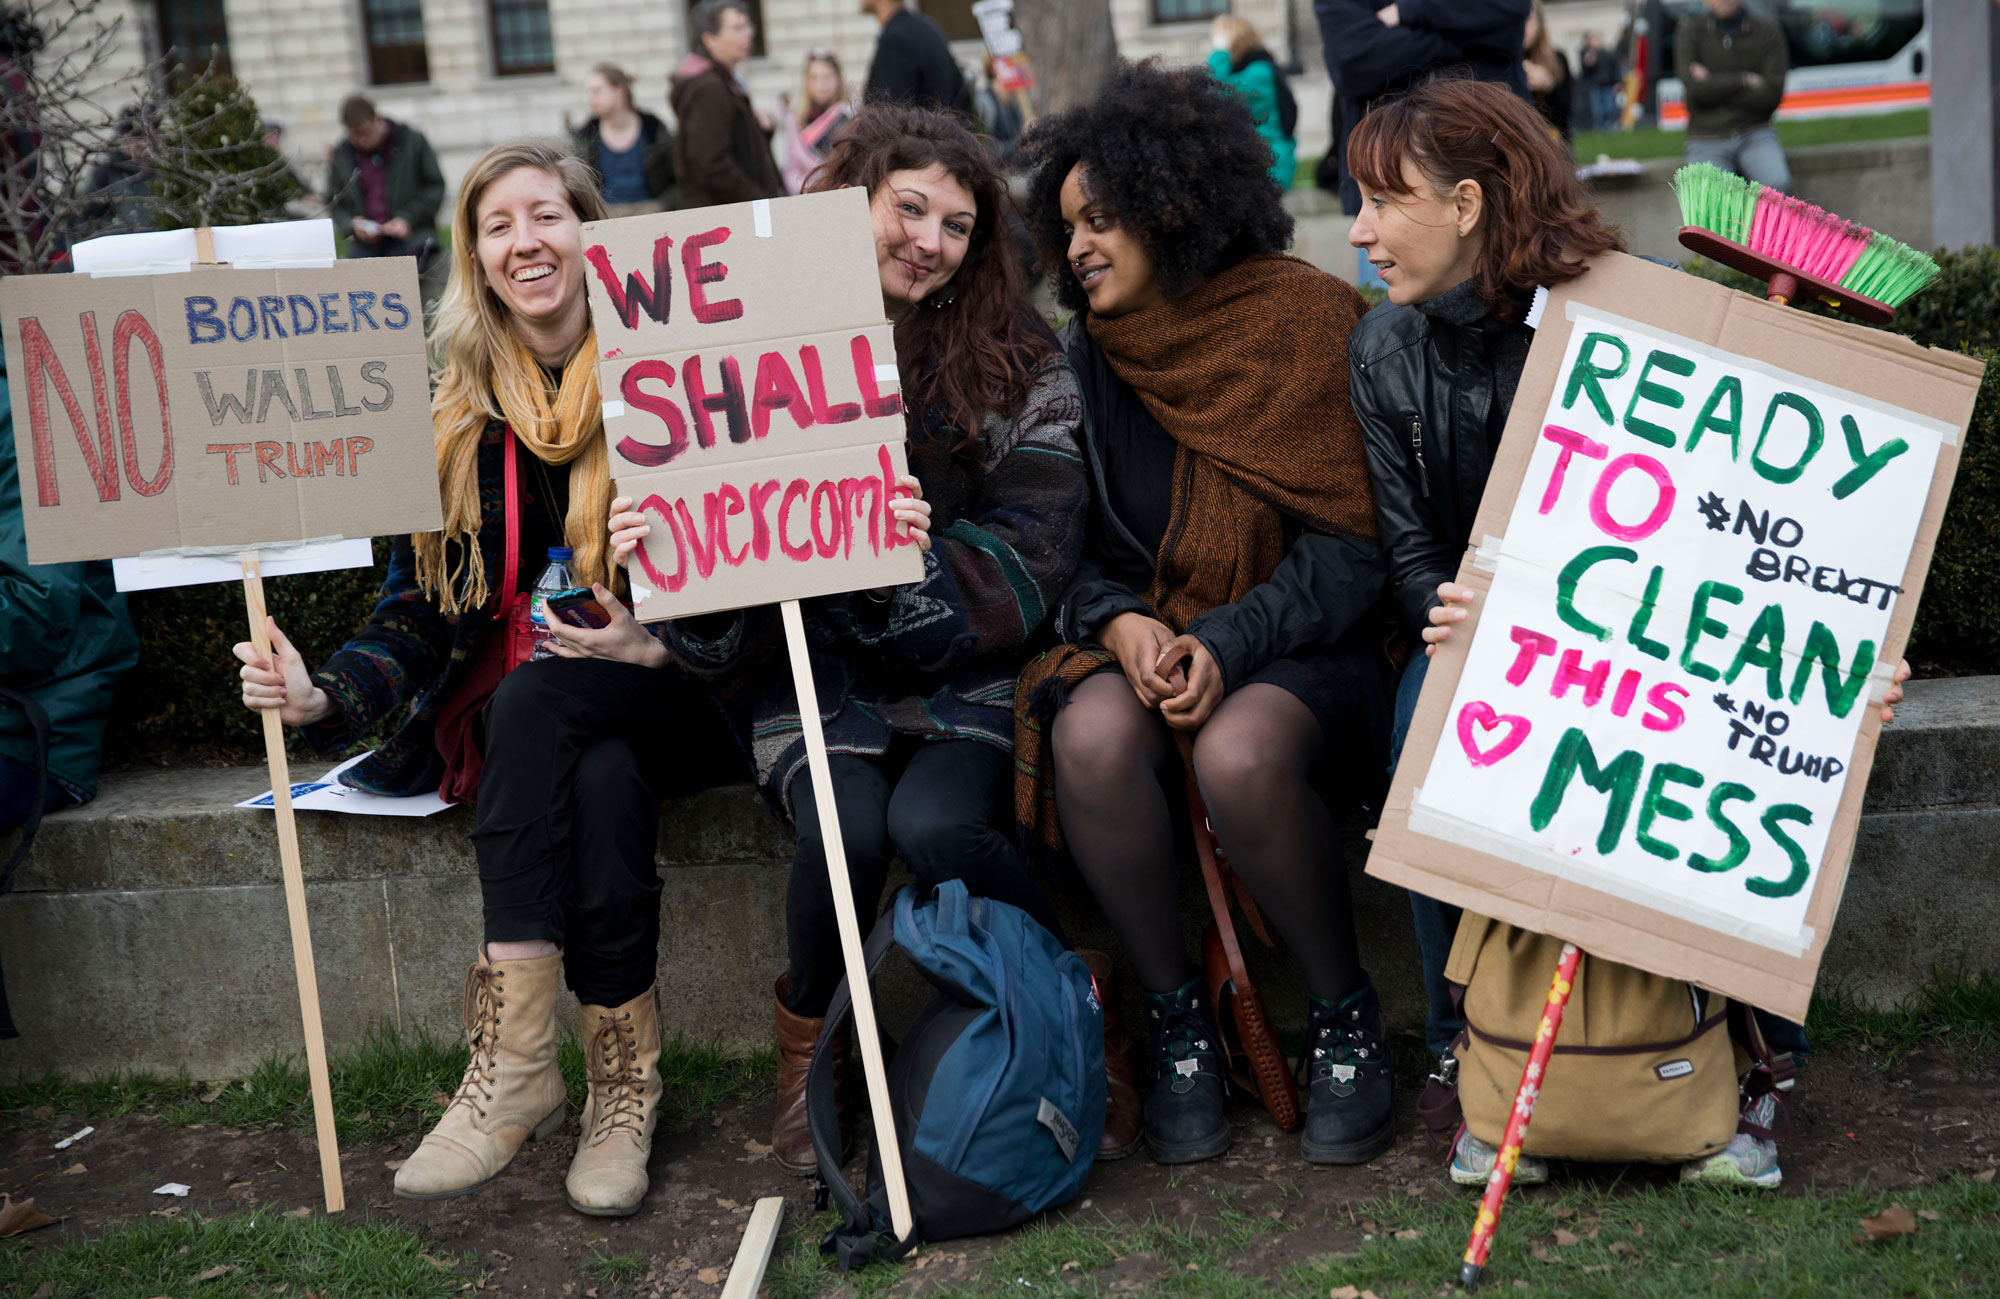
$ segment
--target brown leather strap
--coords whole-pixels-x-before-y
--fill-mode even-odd
[[[1282,1131],[1294,1131],[1301,1121],[1295,1081],[1254,984],[1249,975],[1234,928],[1224,876],[1195,773],[1191,737],[1179,732],[1176,737],[1184,762],[1193,836],[1215,925],[1235,988],[1237,1025],[1259,1099]],[[1225,1009],[1219,1005],[1213,1008],[1219,1016]]]

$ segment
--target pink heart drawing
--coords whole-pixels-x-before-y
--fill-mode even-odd
[[[1476,767],[1490,766],[1505,758],[1519,747],[1531,731],[1531,722],[1525,716],[1496,714],[1490,705],[1482,701],[1467,703],[1460,711],[1457,726],[1460,743],[1470,762]],[[1489,748],[1482,751],[1475,738],[1473,728],[1475,721],[1488,732],[1504,724],[1509,728],[1507,735]]]

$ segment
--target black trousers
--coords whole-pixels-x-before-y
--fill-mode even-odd
[[[880,758],[834,754],[829,762],[852,895],[864,937],[878,910],[892,854],[899,857],[923,886],[932,887],[951,879],[964,880],[970,893],[1019,906],[1061,939],[1063,933],[1047,895],[1004,830],[1012,821],[1012,757],[1008,752],[976,740],[904,741]],[[824,1015],[845,972],[814,791],[808,770],[801,768],[790,784],[790,800],[797,823],[797,845],[786,905],[790,987],[787,1010],[812,1019]]]
[[[484,764],[472,838],[480,870],[487,942],[548,940],[561,946],[570,989],[586,1004],[617,1007],[646,991],[655,981],[659,946],[661,882],[656,859],[661,794],[741,778],[746,766],[705,690],[676,669],[658,670],[607,660],[553,658],[527,663],[506,675],[482,714]]]

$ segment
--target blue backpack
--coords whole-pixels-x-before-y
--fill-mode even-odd
[[[909,1241],[888,1239],[889,1219],[879,1154],[871,1154],[865,1203],[842,1177],[832,1044],[851,1012],[851,990],[843,981],[829,1009],[807,1080],[809,1126],[823,1181],[844,1221],[826,1240],[845,1270],[877,1258],[898,1258],[917,1244],[1006,1230],[1078,1195],[1094,1160],[1107,1110],[1102,1010],[1086,965],[1026,913],[1006,903],[970,898],[962,881],[941,884],[933,900],[921,902],[915,884],[902,889],[865,944],[870,983],[892,944],[901,947],[936,990],[911,1024],[887,1066],[887,1080],[915,1224]]]

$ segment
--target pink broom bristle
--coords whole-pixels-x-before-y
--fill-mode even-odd
[[[1765,187],[1759,195],[1747,247],[1784,265],[1830,283],[1838,283],[1864,252],[1873,232],[1821,208]]]

